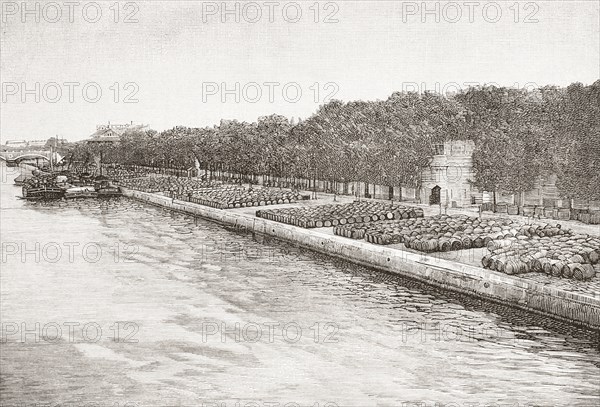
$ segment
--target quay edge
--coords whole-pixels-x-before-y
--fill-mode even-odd
[[[122,188],[124,196],[154,205],[200,217],[244,230],[274,237],[325,254],[341,258],[365,266],[417,280],[442,289],[461,293],[561,320],[569,324],[600,332],[600,298],[568,291],[496,272],[423,254],[417,254],[370,244],[364,241],[353,240],[323,233],[252,216],[175,200],[165,196]]]

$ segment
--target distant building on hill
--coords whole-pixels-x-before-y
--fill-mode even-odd
[[[144,124],[137,125],[132,122],[128,124],[111,124],[109,121],[108,124],[102,124],[96,126],[96,131],[91,135],[87,141],[89,143],[99,143],[103,144],[108,143],[115,143],[120,141],[121,136],[127,132],[146,129],[149,125],[142,125]]]
[[[32,149],[37,150],[46,148],[48,140],[29,140],[31,141],[23,140],[7,140],[4,147],[8,149]]]
[[[8,140],[7,142],[6,140],[5,147],[8,148],[23,148],[28,146],[27,141],[25,140]]]
[[[44,148],[46,145],[48,140],[33,140],[28,142],[28,147],[33,148]]]

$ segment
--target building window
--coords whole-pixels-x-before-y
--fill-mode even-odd
[[[438,155],[444,155],[444,145],[442,144],[437,144],[439,145],[435,145],[435,154]]]
[[[458,144],[456,145],[454,145],[453,150],[454,150],[453,152],[457,155],[463,154],[464,152],[464,145]]]

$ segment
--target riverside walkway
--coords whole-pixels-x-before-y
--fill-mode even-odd
[[[124,189],[125,195],[151,204],[205,218],[243,230],[275,237],[302,247],[377,269],[415,279],[443,289],[462,293],[560,319],[568,323],[600,331],[600,278],[597,274],[591,281],[581,282],[549,277],[538,273],[530,273],[526,275],[513,276],[482,268],[480,262],[484,249],[467,250],[432,255],[413,251],[401,245],[382,246],[334,235],[331,228],[305,229],[256,217],[256,207],[223,210],[171,199],[161,194],[147,193]],[[294,204],[272,205],[267,208],[322,205],[334,202],[333,195],[319,193],[316,200],[302,201]],[[593,234],[597,225],[578,225],[570,221],[559,222],[578,232]],[[352,202],[355,198],[351,196],[335,196],[336,203]],[[426,216],[439,214],[439,207],[424,207]],[[472,215],[474,211],[451,209],[448,214],[468,213]],[[499,215],[484,212],[483,217]]]

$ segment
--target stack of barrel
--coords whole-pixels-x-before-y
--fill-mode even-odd
[[[371,225],[368,229],[358,228],[359,232],[355,233],[356,237],[362,237],[364,229],[364,238],[371,243],[387,245],[386,244],[404,243],[406,247],[425,252],[446,251],[483,247],[490,241],[510,236],[515,236],[518,232],[512,220],[508,219],[496,219],[482,220],[478,218],[461,215],[452,216],[446,215],[437,216],[419,219],[411,219],[394,222],[387,222]],[[347,235],[347,232],[340,232],[339,235]]]
[[[294,225],[305,228],[317,228],[360,223],[375,222],[382,220],[404,219],[422,217],[425,215],[421,208],[414,208],[401,205],[384,202],[370,201],[357,201],[348,204],[330,205],[323,205],[310,207],[288,208],[277,210],[261,210],[256,212],[256,216],[275,221]]]
[[[142,168],[128,167],[120,165],[116,165],[103,165],[102,169],[103,175],[113,180],[117,181],[121,181],[133,178],[139,178],[148,176],[151,172],[146,168]]]
[[[482,258],[482,264],[486,268],[508,274],[518,274],[532,272],[542,272],[555,277],[572,278],[578,280],[588,280],[597,275],[594,267],[600,260],[600,238],[581,234],[570,234],[541,237],[537,234],[529,237],[523,236],[494,242],[487,247],[491,252]]]
[[[408,248],[424,252],[444,252],[483,247],[493,240],[500,239],[518,234],[514,221],[507,219],[482,219],[461,215],[452,217],[441,215],[431,219],[428,225],[423,225],[403,231],[403,243]]]
[[[521,225],[512,219],[481,219],[464,215],[450,216],[446,214],[432,217],[417,219],[405,219],[394,221],[378,222],[367,224],[349,225],[339,226],[333,230],[338,235],[356,239],[364,239],[372,243],[383,245],[402,243],[408,248],[424,252],[443,252],[484,247],[493,241],[518,236],[549,236],[560,235],[568,233],[561,229],[560,225],[536,224]]]
[[[119,181],[119,185],[128,188],[150,193],[163,192],[184,194],[204,188],[216,187],[215,183],[198,179],[156,176],[149,176],[151,177],[129,178],[123,179]]]
[[[190,201],[208,206],[225,209],[281,204],[286,204],[296,202],[299,198],[299,194],[295,192],[272,188],[250,188],[235,186],[237,187],[219,188],[210,190],[206,190],[194,193]]]

